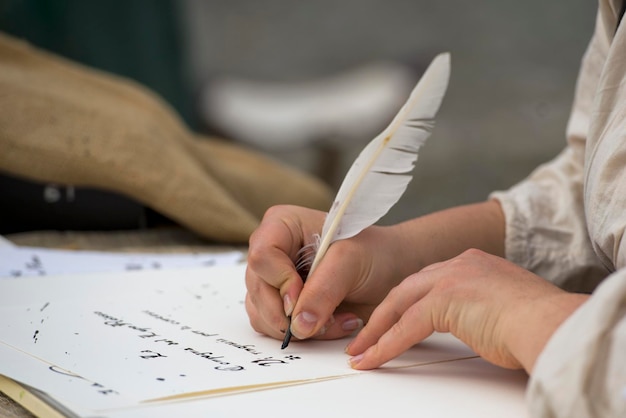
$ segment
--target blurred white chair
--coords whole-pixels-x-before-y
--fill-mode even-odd
[[[377,62],[324,78],[300,82],[281,83],[252,80],[229,76],[212,79],[207,83],[200,96],[200,117],[207,126],[224,136],[272,154],[295,150],[314,149],[323,153],[322,159],[324,167],[319,174],[329,180],[336,167],[330,167],[337,155],[350,146],[361,147],[386,127],[410,93],[417,79],[415,72],[407,66],[389,62]]]

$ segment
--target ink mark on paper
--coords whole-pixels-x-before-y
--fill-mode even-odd
[[[144,353],[139,356],[143,359],[163,358],[167,357],[167,356],[157,352],[150,350],[142,350],[141,353]]]

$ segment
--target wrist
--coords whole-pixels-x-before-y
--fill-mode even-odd
[[[560,326],[588,299],[590,295],[571,293],[560,290],[558,292],[533,300],[521,301],[524,305],[516,309],[510,309],[514,314],[505,325],[505,345],[511,354],[530,375],[538,358],[543,351],[548,342],[557,331]]]
[[[444,261],[456,256],[471,248],[475,248],[500,257],[504,256],[504,240],[505,220],[500,204],[495,199],[483,202],[465,205],[432,213],[388,227],[395,240],[394,247],[398,254],[396,258],[404,261],[403,271],[406,276],[434,263]]]

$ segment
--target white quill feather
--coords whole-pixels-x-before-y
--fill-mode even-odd
[[[330,245],[335,241],[352,237],[379,220],[400,199],[412,178],[412,171],[418,156],[418,151],[430,135],[434,124],[434,118],[440,106],[447,88],[450,72],[450,53],[442,53],[433,60],[403,106],[387,128],[370,142],[362,151],[349,170],[341,186],[325,221],[313,261],[308,274],[314,270],[324,256]]]
[[[313,247],[309,245],[303,248],[304,258],[298,262],[296,267],[299,271],[309,265],[308,253],[315,250],[315,255],[309,268],[308,275],[315,269],[324,256],[330,245],[335,241],[352,237],[379,220],[400,198],[405,191],[411,179],[419,149],[430,135],[434,124],[434,118],[440,106],[447,88],[450,72],[450,53],[444,53],[437,56],[429,66],[403,106],[387,128],[370,142],[361,152],[347,173],[323,225],[322,233]],[[287,347],[291,338],[291,315],[288,316],[290,324],[287,330],[281,349]]]

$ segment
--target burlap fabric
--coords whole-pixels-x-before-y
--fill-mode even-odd
[[[0,33],[0,171],[34,180],[62,184],[93,187],[120,193],[146,205],[206,238],[220,242],[245,243],[267,208],[274,204],[289,203],[327,210],[332,196],[324,184],[311,176],[280,164],[260,154],[228,142],[200,136],[190,131],[172,109],[151,91],[132,81],[80,65],[35,48],[24,42]]]

